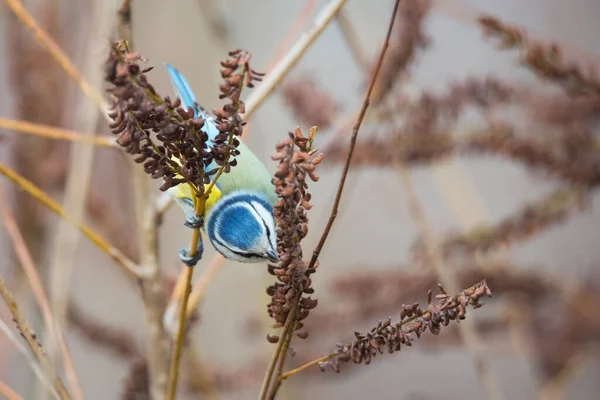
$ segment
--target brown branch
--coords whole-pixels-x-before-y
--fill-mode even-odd
[[[23,398],[16,393],[13,389],[4,382],[0,380],[0,394],[1,394],[8,400],[23,400]]]
[[[129,277],[135,277],[137,274],[137,267],[134,263],[118,250],[109,244],[95,232],[85,224],[76,221],[66,213],[58,203],[52,199],[45,193],[23,177],[0,163],[0,175],[4,176],[16,184],[50,210],[74,226],[96,246],[115,261]]]
[[[0,127],[10,131],[20,132],[26,134],[36,135],[45,138],[75,142],[84,142],[91,143],[100,147],[118,147],[114,139],[110,137],[86,135],[82,133],[74,131],[31,122],[23,120],[11,120],[3,118],[0,118]]]
[[[2,194],[0,191],[0,212],[2,215],[3,223],[10,237],[18,259],[22,267],[33,292],[36,302],[41,309],[46,328],[56,336],[61,351],[66,377],[74,393],[77,393],[77,398],[82,398],[82,392],[64,336],[62,329],[58,324],[51,310],[50,304],[36,266],[33,260],[32,255],[27,246],[16,222],[6,205]]]
[[[360,127],[370,103],[372,93],[375,83],[383,62],[386,51],[389,45],[390,38],[400,1],[396,0],[382,48],[379,55],[374,72],[367,90],[357,118],[352,130],[351,138],[347,157],[343,168],[331,213],[326,226],[317,246],[313,252],[308,268],[313,268],[327,239],[330,231],[337,216],[339,205],[352,158],[353,153]]]
[[[45,374],[47,375],[53,387],[61,400],[70,400],[71,397],[60,377],[53,367],[36,335],[32,331],[25,319],[22,315],[14,297],[6,285],[3,278],[0,275],[0,295],[11,313],[14,321],[21,335],[25,340],[31,352],[37,360]]]
[[[376,68],[378,76],[373,85],[371,102],[375,106],[379,104],[389,94],[402,73],[412,61],[416,53],[417,48],[421,48],[425,47],[428,41],[422,31],[422,26],[424,19],[430,8],[431,0],[403,0],[400,5],[397,14],[396,29],[393,36],[390,41],[390,47],[389,52],[384,62]]]

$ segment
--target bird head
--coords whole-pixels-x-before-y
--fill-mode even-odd
[[[253,263],[270,261],[274,263],[278,261],[275,238],[276,238],[275,225],[271,205],[264,196],[248,191],[236,191],[220,198],[209,211],[207,215],[205,229],[209,239],[213,245],[225,258],[240,262]]]

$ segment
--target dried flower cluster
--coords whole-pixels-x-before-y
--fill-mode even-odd
[[[279,199],[274,206],[274,214],[277,224],[277,247],[280,260],[278,265],[269,266],[269,272],[277,277],[278,281],[267,288],[267,292],[272,298],[268,306],[268,313],[276,322],[275,327],[282,327],[292,307],[297,307],[295,329],[301,329],[303,325],[301,321],[308,316],[310,309],[316,307],[318,300],[305,296],[313,293],[310,275],[316,271],[317,263],[313,268],[309,268],[303,257],[301,242],[308,232],[308,223],[307,212],[311,207],[310,202],[311,196],[307,189],[307,176],[314,182],[319,180],[314,168],[321,162],[322,155],[311,149],[312,141],[316,132],[316,126],[310,129],[309,137],[305,137],[299,128],[286,140],[278,144],[276,148],[277,152],[272,158],[280,163],[272,181]],[[306,337],[306,333],[300,332],[298,337]],[[270,341],[274,341],[278,338],[268,337]]]
[[[318,126],[321,130],[326,129],[330,126],[339,108],[330,95],[319,88],[317,86],[314,80],[308,77],[303,77],[286,83],[282,86],[282,94],[285,102],[292,111],[297,120],[303,124]]]
[[[169,97],[160,97],[145,75],[153,68],[142,69],[140,62],[146,61],[137,53],[129,53],[123,42],[117,42],[113,46],[105,65],[105,80],[112,85],[107,91],[111,94],[111,117],[114,121],[110,126],[113,133],[120,136],[117,141],[129,154],[136,155],[135,161],[144,164],[144,169],[153,179],[164,178],[164,184],[160,187],[163,191],[184,182],[190,184],[198,196],[203,194],[204,184],[209,183],[211,176],[219,169],[205,170],[213,161],[226,172],[236,163],[229,158],[238,154],[236,148],[239,142],[234,136],[241,135],[244,124],[239,114],[245,108],[239,97],[243,86],[252,87],[255,80],[260,80],[260,75],[249,67],[250,54],[239,49],[229,53],[230,59],[223,61],[221,74],[225,82],[220,88],[221,94],[220,98],[229,98],[230,102],[219,109],[213,110],[216,117],[216,126],[220,133],[212,140],[212,146],[208,146],[208,135],[202,129],[206,121],[195,113],[208,117],[198,104],[185,110],[181,106],[181,99],[171,101]]]
[[[591,94],[600,95],[600,81],[592,73],[585,75],[577,65],[567,63],[563,58],[560,48],[554,44],[547,46],[528,39],[526,34],[519,28],[506,24],[491,16],[479,17],[479,23],[483,27],[485,35],[498,38],[500,42],[498,47],[502,49],[520,48],[522,52],[521,61],[541,78],[558,83],[564,87],[567,91],[573,94]]]
[[[216,126],[220,133],[212,140],[213,144],[211,150],[213,159],[218,166],[224,166],[224,172],[229,172],[231,166],[235,166],[235,160],[231,160],[231,155],[235,156],[239,154],[237,147],[240,141],[233,136],[241,136],[243,132],[243,126],[246,124],[239,115],[245,113],[245,104],[240,98],[242,87],[253,88],[255,81],[261,81],[264,74],[253,70],[250,66],[251,54],[243,50],[237,49],[229,53],[230,58],[221,62],[222,69],[220,73],[225,83],[219,86],[220,94],[219,99],[229,98],[230,102],[222,107],[212,111],[216,117]]]
[[[534,203],[523,206],[521,210],[493,225],[478,227],[467,233],[451,233],[444,238],[440,246],[442,253],[444,257],[461,256],[471,256],[477,253],[485,253],[503,246],[509,246],[517,242],[530,238],[541,231],[564,221],[574,209],[578,211],[584,207],[587,193],[585,190],[573,189],[559,189],[548,196]],[[428,263],[424,241],[420,239],[414,244],[413,249],[416,259],[422,262]]]
[[[442,326],[447,326],[453,320],[458,322],[465,318],[467,305],[478,308],[484,305],[478,301],[483,296],[491,296],[491,292],[485,280],[478,283],[456,295],[448,295],[443,287],[439,284],[440,294],[435,296],[438,301],[432,302],[432,291],[428,292],[428,308],[423,312],[418,303],[402,306],[400,316],[400,322],[393,324],[389,318],[384,321],[380,321],[378,325],[365,334],[355,332],[356,339],[348,344],[338,344],[336,349],[332,354],[336,356],[330,360],[320,363],[320,367],[323,371],[327,365],[339,373],[339,362],[351,362],[357,364],[364,363],[368,365],[377,354],[382,354],[386,348],[389,354],[400,350],[402,345],[412,346],[413,334],[419,338],[421,334],[428,330],[435,335],[439,334]]]

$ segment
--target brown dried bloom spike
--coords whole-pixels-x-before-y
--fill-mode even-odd
[[[155,179],[162,177],[166,181],[161,187],[162,191],[182,183],[189,183],[199,197],[204,193],[204,185],[210,183],[210,176],[216,173],[221,166],[226,174],[235,163],[232,157],[239,154],[237,148],[239,141],[233,137],[241,134],[244,124],[239,114],[244,112],[244,103],[239,99],[243,87],[253,87],[253,82],[261,79],[262,74],[253,71],[249,66],[250,54],[242,50],[235,50],[229,53],[230,58],[221,62],[223,68],[221,74],[225,82],[220,88],[222,98],[228,98],[231,102],[213,111],[215,119],[197,104],[184,111],[179,98],[172,102],[169,97],[160,97],[144,75],[153,68],[142,69],[138,63],[146,61],[136,53],[130,53],[123,42],[118,42],[113,45],[105,66],[105,80],[113,86],[106,90],[111,94],[111,117],[114,121],[110,126],[114,134],[120,135],[117,141],[130,154],[138,155],[135,161],[144,164],[145,171]],[[210,138],[211,143],[208,147],[209,137],[203,128],[206,123],[215,124],[219,133]],[[214,162],[217,166],[209,171],[205,169]]]
[[[383,354],[385,347],[390,354],[400,350],[402,345],[411,346],[414,339],[411,335],[414,333],[419,339],[421,334],[428,330],[435,335],[439,334],[442,326],[447,326],[453,319],[457,323],[465,318],[467,305],[471,305],[475,309],[484,305],[478,301],[483,296],[491,296],[491,291],[484,280],[455,295],[448,295],[442,286],[438,285],[441,293],[436,296],[437,301],[433,302],[431,289],[428,294],[428,307],[424,312],[417,303],[402,306],[400,314],[400,322],[393,324],[389,318],[384,321],[380,321],[378,325],[365,334],[355,332],[355,340],[348,344],[337,344],[337,349],[330,355],[331,359],[320,363],[321,371],[328,365],[339,373],[339,362],[347,362],[351,361],[356,364],[364,363],[368,365],[377,354]]]
[[[224,166],[224,172],[229,172],[231,166],[236,166],[235,160],[230,158],[239,154],[237,147],[240,141],[233,136],[241,136],[245,123],[239,115],[245,113],[245,104],[240,98],[243,87],[254,88],[254,81],[260,81],[265,74],[254,71],[249,64],[252,54],[243,50],[237,49],[230,52],[227,60],[221,62],[221,76],[225,83],[219,86],[220,93],[219,99],[228,98],[231,102],[218,109],[212,109],[216,119],[215,123],[219,133],[212,140],[212,155],[215,162],[218,166]]]
[[[193,109],[184,110],[179,99],[173,102],[167,97],[163,98],[159,96],[144,74],[153,68],[142,69],[139,63],[145,60],[136,53],[129,53],[123,42],[117,42],[113,46],[105,65],[105,80],[113,86],[106,90],[111,94],[111,118],[115,121],[109,125],[113,133],[120,136],[117,141],[129,154],[138,155],[133,161],[144,164],[144,170],[154,179],[162,177],[165,182],[161,187],[163,191],[184,182],[190,183],[200,194],[209,179],[204,169],[212,160],[212,155],[207,146],[208,136],[202,129],[205,121],[201,118],[195,118]],[[155,133],[155,140],[150,134]]]
[[[310,275],[315,272],[318,265],[309,269],[307,263],[302,259],[303,253],[300,243],[308,231],[308,220],[306,212],[311,208],[310,201],[311,197],[307,190],[306,176],[315,182],[319,179],[314,172],[316,165],[322,161],[322,154],[316,154],[316,150],[311,150],[312,141],[316,132],[316,127],[312,127],[308,138],[303,135],[299,127],[294,133],[290,133],[290,137],[276,146],[277,152],[272,158],[279,161],[279,166],[272,181],[279,199],[274,207],[274,214],[277,224],[277,244],[280,260],[278,266],[269,266],[269,272],[276,276],[279,281],[268,287],[267,293],[273,297],[268,307],[268,314],[276,320],[275,327],[282,327],[292,307],[298,302],[295,329],[301,329],[303,325],[300,321],[307,317],[310,309],[316,307],[318,300],[302,296],[312,294]],[[300,332],[298,337],[306,337],[306,332]]]

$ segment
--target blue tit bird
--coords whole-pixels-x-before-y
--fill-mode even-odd
[[[270,175],[264,164],[258,159],[244,143],[240,142],[238,149],[240,153],[236,158],[237,164],[229,173],[222,174],[213,187],[206,202],[204,216],[195,218],[193,195],[192,190],[186,182],[166,190],[185,212],[185,225],[191,228],[202,228],[215,249],[227,259],[248,263],[255,263],[268,261],[277,262],[276,237],[273,207],[277,199]],[[196,117],[201,116],[205,121],[203,129],[209,136],[208,146],[219,132],[215,123],[216,117],[199,105],[188,83],[182,74],[171,65],[165,64],[177,96],[185,107],[192,107]],[[195,257],[190,257],[188,248],[178,250],[180,259],[189,266],[195,265],[202,256],[203,246],[200,237]],[[219,168],[214,161],[207,169]]]

